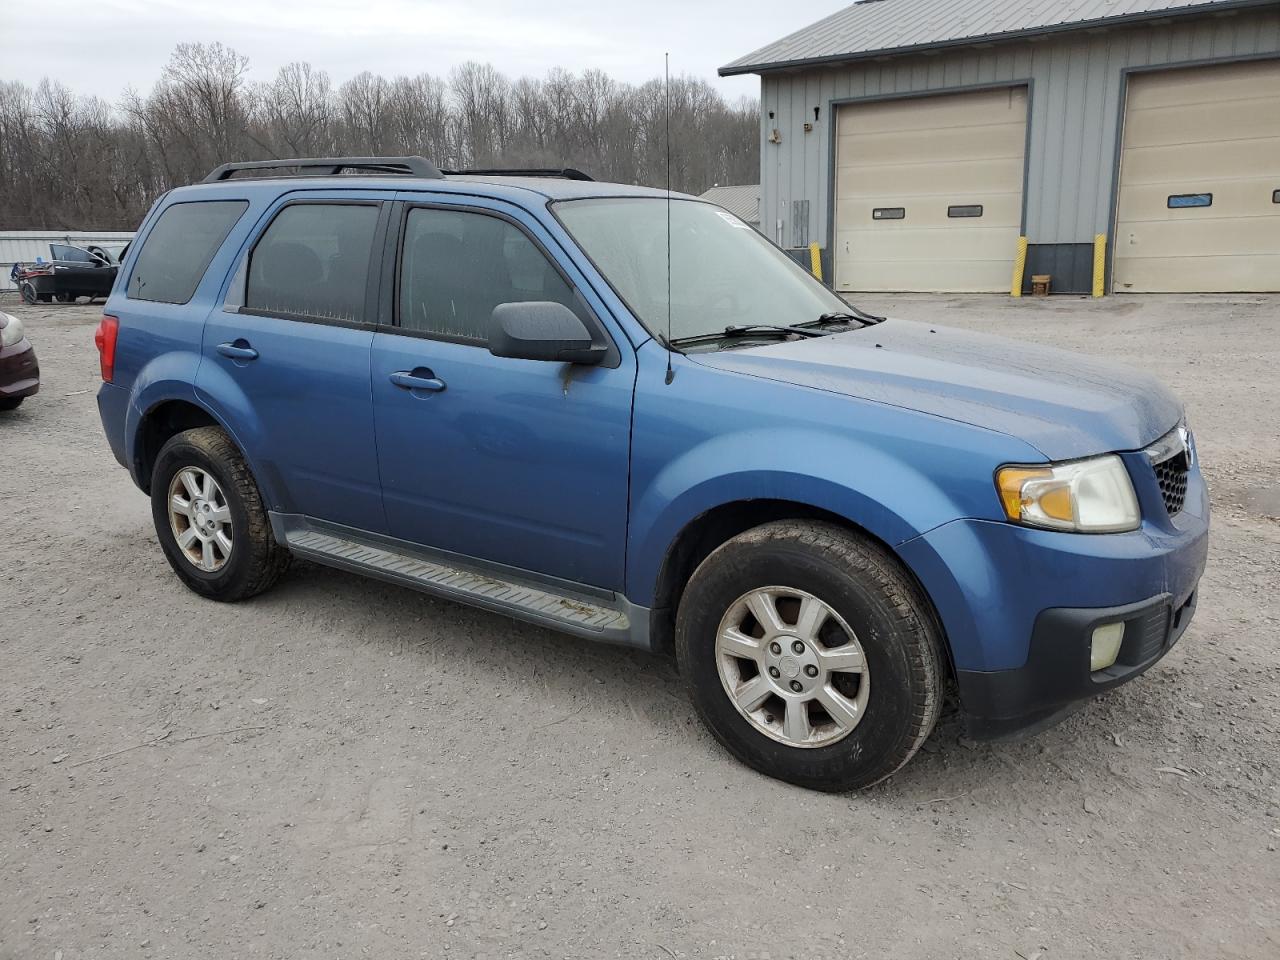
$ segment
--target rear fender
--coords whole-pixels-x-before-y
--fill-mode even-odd
[[[222,375],[238,397],[226,390],[211,395],[194,387],[201,356],[196,352],[174,351],[163,355],[150,362],[139,373],[133,401],[127,412],[125,430],[127,463],[136,484],[145,489],[151,478],[141,476],[142,451],[141,447],[142,427],[147,417],[164,403],[179,401],[191,404],[205,411],[226,431],[245,458],[264,497],[271,504],[277,503],[275,479],[271,472],[261,468],[262,426],[243,394],[230,379]],[[232,396],[232,403],[220,402],[221,397]]]

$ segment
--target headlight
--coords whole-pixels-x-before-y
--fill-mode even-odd
[[[0,329],[0,347],[8,347],[23,339],[24,333],[21,321],[12,315],[0,313],[4,325]]]
[[[1011,522],[1054,530],[1084,533],[1104,533],[1130,531],[1139,528],[1141,516],[1132,482],[1121,459],[1114,454],[1088,460],[1040,466],[1006,466],[996,472],[996,485],[1006,515]]]

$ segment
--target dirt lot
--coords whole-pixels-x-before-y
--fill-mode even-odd
[[[109,454],[96,416],[95,308],[2,306],[26,319],[46,376],[42,393],[0,424],[0,958],[458,957],[688,958],[1277,958],[1280,948],[1280,297],[1021,301],[993,298],[906,298],[865,300],[871,308],[1073,347],[1151,370],[1185,397],[1214,496],[1215,536],[1198,619],[1180,646],[1154,671],[1037,739],[1019,745],[973,746],[949,718],[906,771],[865,795],[825,797],[769,781],[731,762],[697,723],[670,663],[583,642],[341,573],[299,564],[277,590],[243,607],[214,606],[181,589],[155,545],[147,503]]]

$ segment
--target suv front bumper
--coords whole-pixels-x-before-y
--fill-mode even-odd
[[[1110,608],[1056,608],[1043,611],[1035,622],[1027,664],[1018,669],[990,672],[957,670],[957,679],[969,734],[973,739],[990,740],[1031,733],[1052,725],[1092,698],[1137,677],[1159,661],[1183,635],[1195,614],[1197,590],[1179,599],[1167,594],[1134,604]],[[1125,623],[1124,639],[1115,666],[1095,672],[1089,670],[1094,629],[1113,623]]]
[[[1209,502],[1202,476],[1197,468],[1190,470],[1184,508],[1174,517],[1152,510],[1140,529],[1129,533],[1093,535],[1061,533],[984,520],[956,520],[900,546],[898,551],[933,601],[945,630],[966,722],[973,738],[993,739],[1047,726],[1081,703],[1140,675],[1161,659],[1181,637],[1195,612],[1199,583],[1206,566],[1209,534]],[[1127,624],[1119,658],[1113,667],[1091,673],[1091,650],[1094,628],[1117,621]]]

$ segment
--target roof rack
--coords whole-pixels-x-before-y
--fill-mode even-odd
[[[211,183],[230,180],[237,172],[290,169],[301,171],[293,176],[336,176],[347,170],[367,171],[372,173],[405,176],[427,179],[442,179],[442,173],[434,164],[420,156],[399,157],[361,157],[301,158],[246,162],[226,163],[213,170],[202,182]]]
[[[555,178],[579,181],[594,182],[594,178],[582,171],[572,168],[513,168],[507,169],[491,168],[481,169],[444,170],[442,174],[460,176],[466,175],[475,176],[541,177]]]

